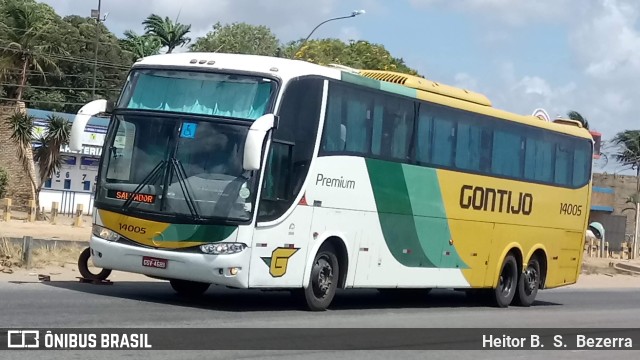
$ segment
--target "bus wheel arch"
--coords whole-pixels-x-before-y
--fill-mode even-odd
[[[338,288],[342,289],[346,288],[346,281],[348,270],[349,260],[347,248],[343,240],[337,236],[333,236],[328,238],[324,241],[320,247],[321,248],[327,244],[331,244],[335,250],[335,254],[338,260],[339,267],[338,282]]]

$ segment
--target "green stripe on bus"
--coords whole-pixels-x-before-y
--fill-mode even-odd
[[[179,224],[170,224],[160,235],[154,237],[154,241],[163,241],[196,242],[217,242],[222,241],[229,237],[237,228],[237,226],[213,225]]]
[[[468,268],[450,243],[451,236],[436,171],[432,169],[373,159],[365,159],[375,200],[379,219],[384,238],[388,248],[396,260],[405,266],[413,267]]]
[[[412,88],[389,82],[381,81],[380,84],[380,88],[381,90],[401,95],[413,98],[417,98],[417,90]]]
[[[358,75],[353,74],[346,72],[341,72],[341,80],[347,82],[363,86],[369,87],[374,89],[379,90],[381,86],[379,81],[374,79],[368,78]]]

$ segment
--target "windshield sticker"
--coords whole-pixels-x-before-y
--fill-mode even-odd
[[[180,136],[182,138],[189,138],[194,139],[197,128],[197,124],[195,123],[188,123],[186,122],[182,124],[182,126]]]
[[[243,199],[245,199],[249,198],[250,194],[250,190],[246,187],[246,183],[240,190],[239,193],[239,197]]]

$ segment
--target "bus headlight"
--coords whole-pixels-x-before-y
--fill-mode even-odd
[[[217,255],[233,254],[238,253],[244,250],[248,246],[242,243],[216,243],[214,244],[209,244],[201,245],[200,248],[203,253]]]
[[[92,228],[92,234],[97,237],[110,241],[116,241],[119,239],[120,235],[117,233],[113,231],[98,225],[93,225]]]

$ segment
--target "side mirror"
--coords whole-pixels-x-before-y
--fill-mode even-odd
[[[116,102],[117,101],[111,100],[107,100],[106,107],[104,112],[108,114],[111,114],[115,108]]]
[[[266,135],[269,130],[273,129],[277,122],[275,114],[266,114],[255,120],[248,132],[244,147],[243,162],[243,170],[250,171],[259,170],[261,165],[262,148]]]
[[[78,151],[82,150],[82,140],[85,128],[91,117],[97,114],[105,112],[107,107],[107,100],[102,99],[89,102],[80,109],[74,119],[72,126],[70,137],[69,146],[72,151]]]

